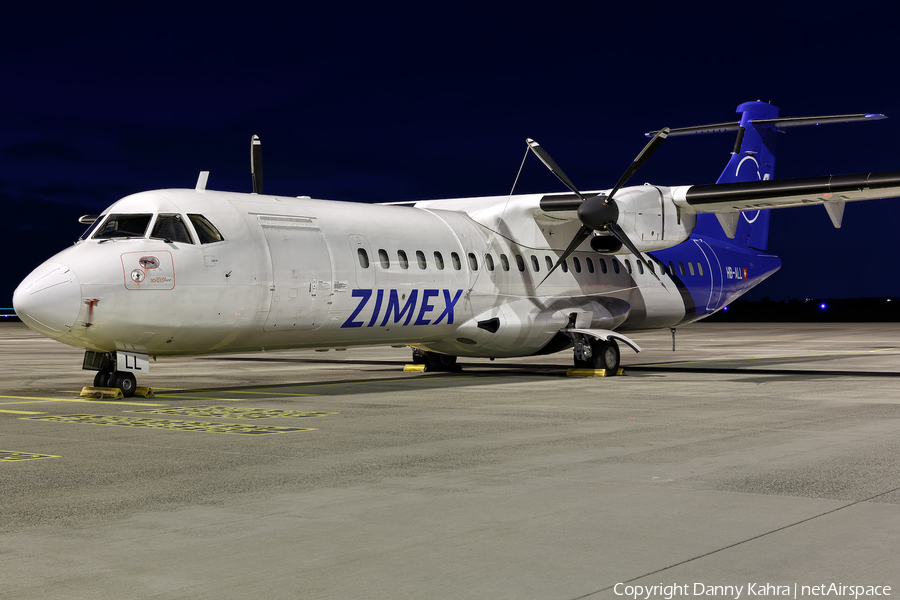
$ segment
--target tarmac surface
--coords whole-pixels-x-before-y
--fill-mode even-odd
[[[632,336],[646,350],[638,355],[623,347],[624,377],[566,378],[572,353],[513,360],[461,360],[461,374],[403,373],[409,349],[367,349],[320,353],[306,351],[158,360],[138,383],[155,389],[155,397],[97,401],[77,398],[93,373],[81,370],[82,352],[41,337],[17,323],[3,323],[0,334],[0,598],[317,598],[512,598],[566,599],[770,596],[815,597],[830,586],[864,586],[859,598],[900,594],[900,324],[698,324],[678,330],[675,353],[669,330]],[[635,586],[681,586],[639,592]],[[855,597],[839,587],[828,596]]]

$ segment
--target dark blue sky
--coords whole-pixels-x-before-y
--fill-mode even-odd
[[[78,215],[98,212],[123,195],[147,189],[194,186],[199,170],[211,170],[209,188],[249,192],[249,138],[257,133],[263,141],[266,192],[368,202],[508,193],[530,136],[538,140],[582,189],[611,187],[644,144],[645,130],[733,120],[736,105],[759,98],[781,106],[783,117],[877,111],[893,118],[877,123],[794,129],[780,138],[776,178],[900,170],[900,104],[894,27],[900,10],[831,14],[820,5],[755,10],[736,5],[688,10],[635,3],[635,10],[596,3],[513,3],[492,7],[458,3],[387,5],[283,8],[257,3],[232,9],[171,4],[4,8],[0,58],[0,195],[5,262],[0,269],[0,307],[11,306],[12,289],[30,270],[81,234]],[[900,296],[893,231],[883,226],[900,221],[900,199],[848,204],[843,229],[834,231],[823,208],[781,210],[773,215],[769,249],[782,257],[786,266],[748,298]],[[732,135],[670,139],[632,181],[668,185],[713,182],[729,158]],[[562,191],[559,182],[531,158],[517,191]]]

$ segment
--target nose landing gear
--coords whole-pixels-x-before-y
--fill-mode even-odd
[[[103,370],[105,371],[98,371],[95,376],[93,382],[93,387],[119,388],[125,397],[132,397],[137,387],[136,378],[133,373],[128,372]]]
[[[117,353],[103,353],[91,351],[86,351],[84,360],[83,369],[96,371],[93,381],[93,386],[97,388],[120,388],[124,397],[133,397],[137,389],[136,377],[133,372],[117,370]],[[139,365],[140,355],[125,355],[124,365]],[[132,358],[137,360],[128,360]]]

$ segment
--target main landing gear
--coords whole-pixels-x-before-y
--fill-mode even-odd
[[[604,369],[609,373],[615,374],[620,365],[620,352],[617,342],[612,338],[605,340],[583,336],[574,341],[574,367],[580,369]]]
[[[425,364],[425,371],[446,372],[457,372],[461,370],[457,363],[457,357],[428,351],[424,351],[417,348],[413,348],[412,359],[413,364]]]

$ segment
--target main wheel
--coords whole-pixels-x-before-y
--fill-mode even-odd
[[[445,355],[433,352],[425,352],[426,364],[426,370],[430,371],[445,372],[452,371],[456,369],[457,356]]]
[[[606,341],[596,339],[591,341],[593,369],[606,369],[609,374],[615,374],[620,365],[620,353],[617,342],[613,339],[609,339]]]
[[[131,397],[134,395],[136,388],[136,379],[133,373],[127,372],[116,372],[114,375],[114,383],[113,387],[117,387],[122,390],[124,397]]]

